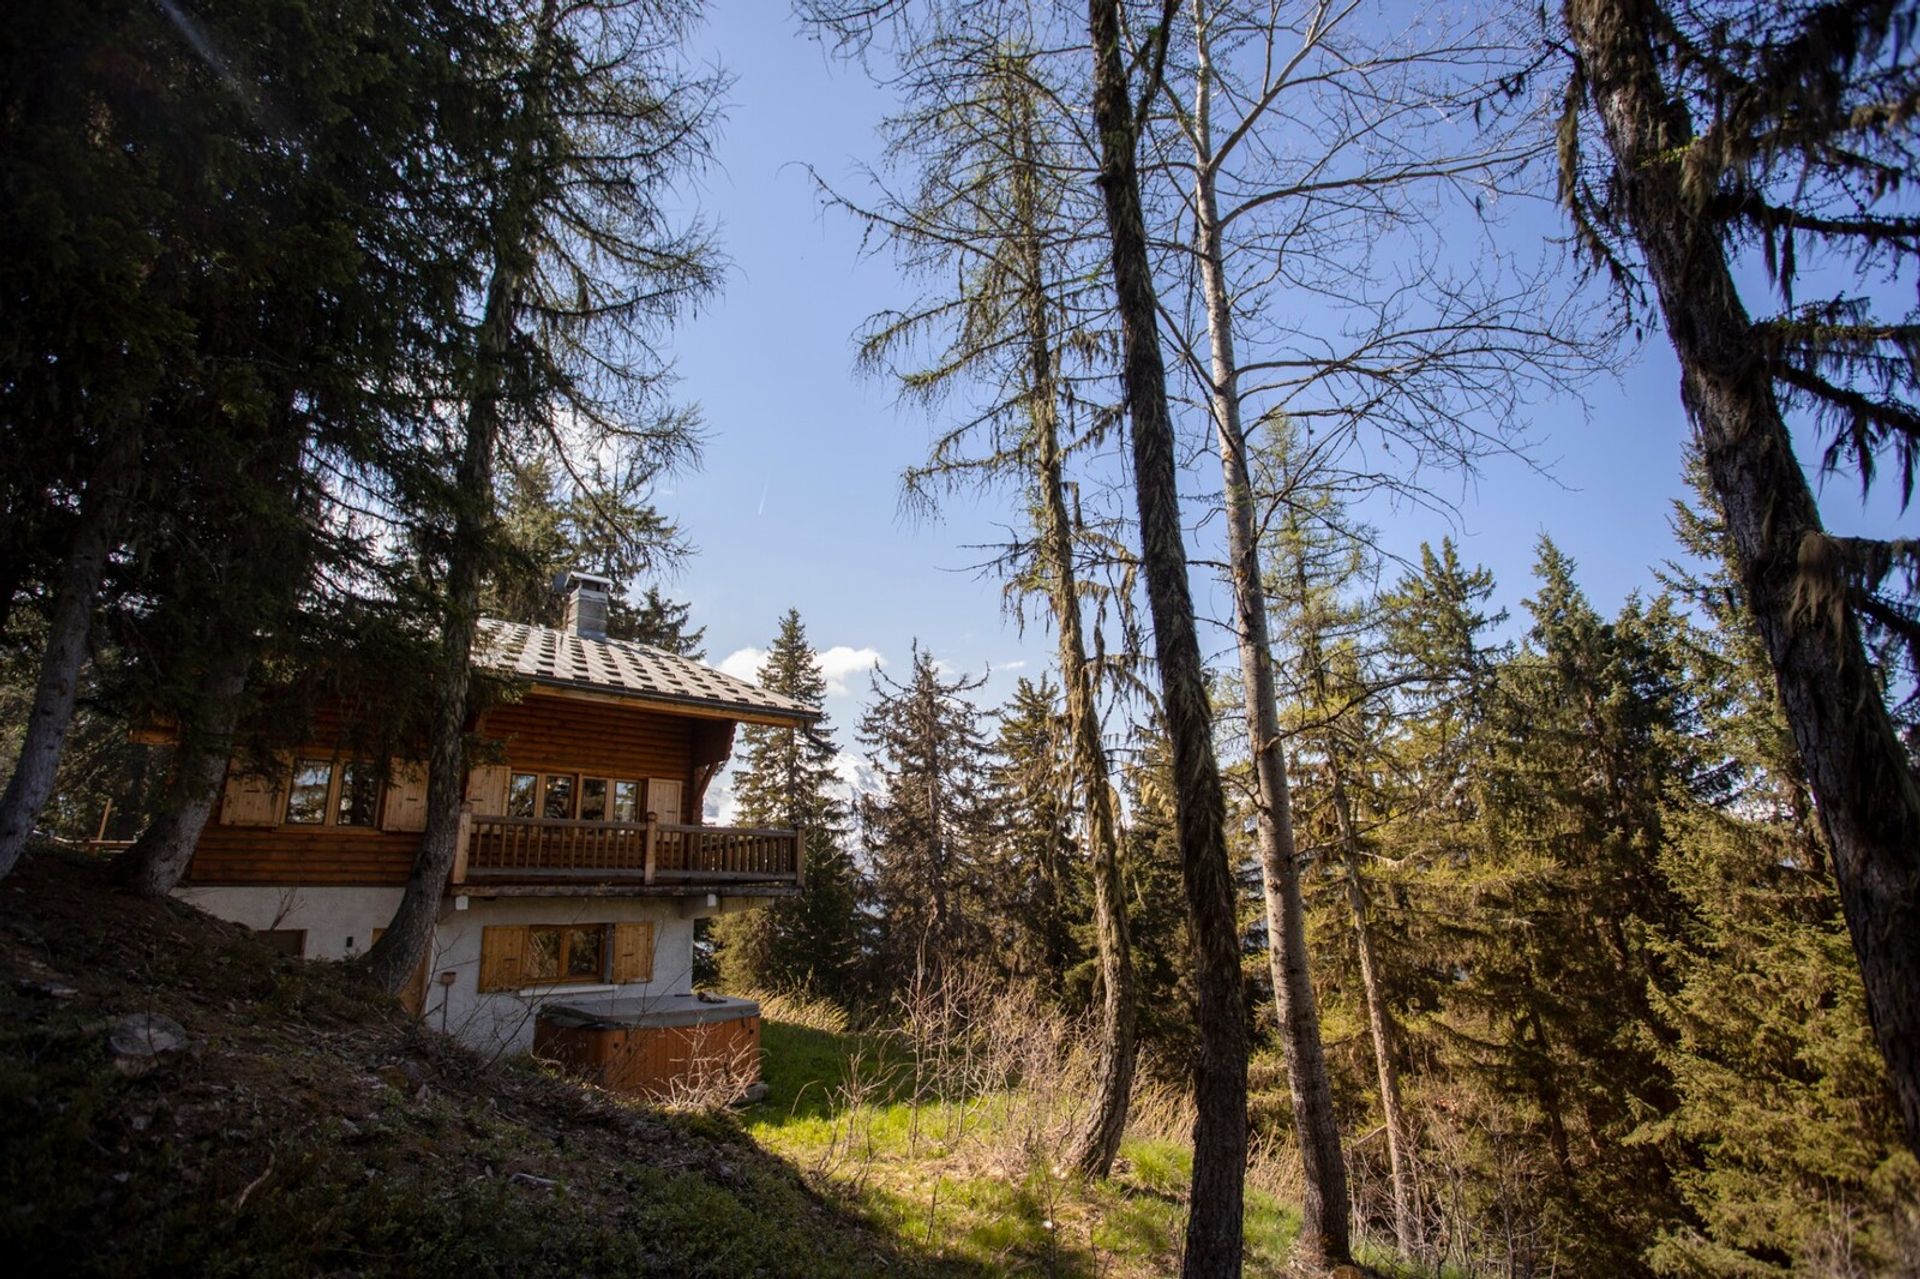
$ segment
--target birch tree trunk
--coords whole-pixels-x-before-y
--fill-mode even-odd
[[[47,637],[20,754],[0,802],[0,878],[10,873],[16,864],[53,789],[76,698],[81,667],[85,659],[96,597],[139,458],[140,431],[130,425],[114,431],[87,481],[70,546],[53,594]]]
[[[1238,1275],[1243,1255],[1244,1176],[1247,1147],[1246,1086],[1248,1038],[1243,1003],[1234,886],[1226,853],[1223,794],[1212,739],[1212,719],[1196,629],[1181,526],[1174,439],[1137,164],[1138,129],[1131,103],[1118,0],[1089,0],[1088,17],[1094,67],[1093,118],[1099,139],[1101,167],[1097,181],[1103,196],[1124,354],[1123,373],[1146,584],[1173,766],[1177,828],[1194,954],[1199,1051],[1195,1074],[1194,1162],[1182,1274],[1190,1278]]]
[[[1286,765],[1282,748],[1257,526],[1240,411],[1231,306],[1225,280],[1216,188],[1217,169],[1209,142],[1210,74],[1206,18],[1196,3],[1198,65],[1194,135],[1196,142],[1196,231],[1212,358],[1209,398],[1219,441],[1235,616],[1249,744],[1258,790],[1257,827],[1271,971],[1305,1183],[1299,1251],[1308,1265],[1323,1267],[1350,1261],[1350,1205],[1344,1157],[1325,1062],[1316,1001],[1310,975]]]
[[[1731,276],[1721,226],[1683,190],[1678,160],[1695,131],[1685,107],[1668,94],[1651,40],[1659,11],[1645,0],[1566,0],[1565,16],[1614,160],[1612,182],[1645,260],[1682,373],[1682,397],[1735,550],[1740,579],[1773,668],[1783,705],[1830,847],[1843,910],[1864,980],[1869,1012],[1909,1147],[1920,1152],[1920,789],[1888,715],[1850,607],[1802,611],[1795,600],[1805,588],[1840,590],[1839,583],[1808,582],[1826,542],[1819,511],[1793,448],[1759,339]]]

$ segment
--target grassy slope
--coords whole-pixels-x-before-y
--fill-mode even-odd
[[[879,1041],[769,1020],[763,1031],[769,1098],[747,1114],[749,1133],[768,1149],[798,1164],[818,1184],[900,1243],[996,1272],[1075,1276],[1154,1276],[1178,1271],[1191,1152],[1175,1142],[1130,1136],[1110,1182],[1086,1185],[1058,1175],[1025,1098],[998,1093],[916,1107],[905,1100],[905,1066]],[[1281,1274],[1298,1224],[1298,1213],[1258,1190],[1247,1196],[1247,1274]]]
[[[355,988],[339,968],[278,958],[242,931],[180,906],[136,902],[110,890],[100,867],[42,852],[0,887],[0,1249],[13,1274],[427,1274],[972,1275],[977,1267],[922,1255],[811,1190],[790,1166],[755,1147],[730,1120],[660,1116],[532,1071],[487,1065],[401,1017],[388,1001]],[[141,1078],[124,1077],[106,1046],[109,1025],[133,1012],[161,1012],[185,1026],[192,1046]]]

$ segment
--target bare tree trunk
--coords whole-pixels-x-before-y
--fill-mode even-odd
[[[185,874],[200,836],[218,797],[232,749],[239,708],[254,654],[252,644],[232,641],[218,646],[196,690],[195,723],[190,733],[184,733],[175,762],[167,806],[151,821],[116,867],[122,883],[135,894],[157,898],[170,894]]]
[[[1220,447],[1237,638],[1244,689],[1248,738],[1258,786],[1258,832],[1271,970],[1305,1184],[1299,1252],[1310,1266],[1324,1267],[1350,1261],[1350,1203],[1344,1158],[1324,1057],[1317,1007],[1309,967],[1286,766],[1282,749],[1257,527],[1240,408],[1231,308],[1225,279],[1213,156],[1209,155],[1210,73],[1206,18],[1196,2],[1196,232],[1211,351],[1210,401]]]
[[[1189,1277],[1238,1275],[1243,1255],[1244,1176],[1247,1147],[1246,1084],[1248,1039],[1243,1002],[1234,886],[1226,853],[1223,794],[1212,739],[1212,719],[1196,630],[1180,518],[1175,448],[1137,166],[1137,127],[1129,90],[1118,0],[1089,0],[1089,30],[1094,62],[1093,120],[1100,140],[1102,187],[1124,351],[1123,371],[1145,575],[1173,764],[1177,827],[1194,953],[1199,1052],[1195,1075],[1194,1162],[1182,1274]],[[1150,81],[1157,79],[1160,55],[1151,55]]]
[[[1391,1173],[1396,1243],[1403,1260],[1415,1260],[1420,1244],[1418,1187],[1412,1157],[1412,1135],[1400,1090],[1396,1054],[1397,1031],[1392,1013],[1385,1001],[1373,939],[1366,891],[1360,873],[1359,842],[1340,761],[1334,760],[1332,770],[1332,795],[1343,847],[1348,898],[1353,919],[1362,982],[1375,1058]]]
[[[1643,0],[1566,0],[1567,20],[1615,161],[1613,181],[1648,267],[1682,372],[1682,397],[1731,536],[1743,589],[1770,658],[1783,704],[1832,853],[1834,873],[1866,991],[1868,1008],[1909,1147],[1920,1152],[1920,789],[1893,728],[1848,606],[1808,612],[1796,608],[1796,593],[1809,587],[1839,593],[1842,583],[1805,581],[1825,542],[1820,515],[1784,423],[1763,349],[1730,274],[1720,225],[1684,193],[1677,156],[1694,135],[1685,107],[1668,95],[1652,45],[1655,9]]]
[[[129,425],[115,430],[87,482],[72,539],[53,595],[47,638],[20,753],[0,804],[0,878],[11,873],[52,790],[76,699],[80,670],[86,655],[95,601],[139,457],[139,430]]]
[[[1136,994],[1107,755],[1102,740],[1093,682],[1085,647],[1074,561],[1074,540],[1064,490],[1051,350],[1046,338],[1045,304],[1037,299],[1031,307],[1030,330],[1036,334],[1033,353],[1041,496],[1046,518],[1043,540],[1053,610],[1059,629],[1059,653],[1075,767],[1084,790],[1084,815],[1094,889],[1093,913],[1101,967],[1103,1011],[1100,1076],[1094,1110],[1071,1155],[1074,1166],[1086,1177],[1108,1176],[1125,1132],[1136,1056]]]
[[[1108,759],[1102,742],[1096,695],[1085,644],[1074,556],[1074,531],[1065,494],[1063,454],[1059,438],[1059,397],[1039,225],[1038,158],[1031,119],[1024,116],[1012,186],[1018,248],[1025,274],[1022,302],[1028,357],[1028,389],[1041,513],[1040,545],[1050,605],[1058,627],[1059,654],[1074,770],[1083,789],[1083,813],[1094,891],[1093,914],[1100,963],[1103,1012],[1096,1101],[1086,1127],[1078,1137],[1070,1160],[1083,1177],[1108,1177],[1125,1133],[1136,1060],[1136,992]]]

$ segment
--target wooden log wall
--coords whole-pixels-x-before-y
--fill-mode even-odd
[[[480,735],[503,743],[506,763],[512,770],[640,780],[655,778],[680,780],[684,805],[679,813],[659,815],[662,821],[684,822],[694,815],[696,733],[703,732],[701,720],[604,702],[534,692],[520,702],[490,708],[479,726]],[[187,880],[196,885],[399,886],[405,883],[419,838],[418,833],[324,826],[243,827],[221,824],[217,813],[202,833]],[[332,756],[338,749],[334,743],[316,744],[296,755]],[[316,713],[316,723],[337,722],[337,717]]]

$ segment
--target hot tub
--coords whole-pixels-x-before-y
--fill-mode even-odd
[[[759,1080],[760,1010],[756,1001],[708,995],[679,995],[621,998],[574,1004],[556,1003],[543,1006],[535,1026],[534,1056],[559,1062],[568,1071],[610,1089],[654,1099],[701,1098],[727,1102],[753,1089]]]

